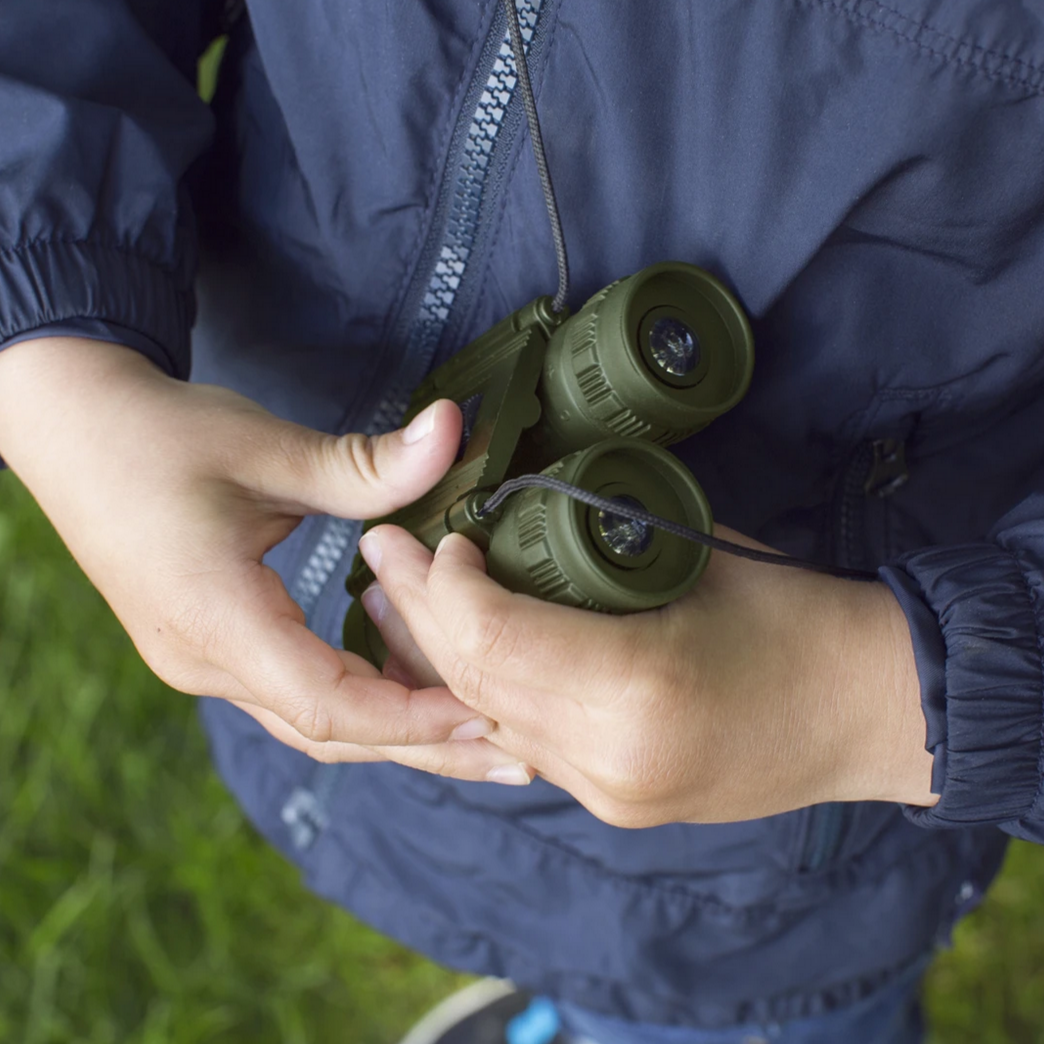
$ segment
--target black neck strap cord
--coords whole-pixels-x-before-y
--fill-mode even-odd
[[[761,551],[721,539],[651,513],[631,502],[599,496],[555,478],[539,474],[530,474],[506,481],[489,497],[475,513],[480,518],[491,514],[511,495],[526,488],[538,487],[568,496],[593,508],[642,523],[704,546],[756,562],[808,570],[850,580],[873,581],[878,579],[876,572],[824,565],[774,552]]]
[[[549,217],[558,271],[558,289],[552,304],[553,311],[557,313],[564,309],[569,287],[569,272],[565,241],[554,191],[548,166],[529,73],[521,27],[514,0],[503,0],[511,46],[514,56],[522,99],[529,129],[532,147]]]
[[[759,551],[717,538],[655,515],[626,502],[598,496],[572,485],[544,475],[529,474],[504,482],[476,513],[480,517],[490,514],[511,494],[528,487],[540,487],[566,495],[592,507],[658,528],[674,535],[720,551],[758,562],[808,570],[854,580],[877,580],[877,573],[818,564],[776,553]],[[562,312],[568,295],[569,271],[565,240],[545,152],[525,51],[525,46],[515,0],[502,0],[533,151],[549,217],[558,271],[558,290],[551,305],[555,312]]]

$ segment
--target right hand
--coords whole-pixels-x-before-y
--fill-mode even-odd
[[[106,599],[152,670],[169,685],[186,693],[225,697],[246,710],[276,737],[322,761],[392,760],[465,779],[484,779],[496,767],[515,768],[518,761],[481,738],[494,726],[443,689],[420,691],[386,678],[358,656],[332,648],[306,629],[303,612],[261,557],[313,512],[352,518],[376,518],[413,501],[437,482],[454,459],[460,436],[461,415],[453,404],[442,400],[420,415],[408,429],[372,438],[354,433],[335,438],[277,418],[246,398],[223,388],[177,382],[129,348],[97,341],[60,337],[24,341],[0,353],[0,453],[30,489],[82,568]]]

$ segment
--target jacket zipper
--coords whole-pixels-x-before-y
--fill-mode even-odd
[[[481,219],[498,195],[509,148],[496,148],[503,129],[516,133],[520,124],[519,106],[509,109],[518,81],[503,16],[499,5],[453,136],[453,161],[448,162],[435,209],[435,218],[409,291],[391,343],[406,343],[403,363],[395,368],[395,378],[364,430],[373,435],[395,430],[406,410],[410,395],[431,368],[439,344],[460,303],[469,304],[473,267],[468,264],[476,251]],[[290,591],[308,615],[337,564],[358,537],[357,521],[329,518],[312,553]],[[544,0],[515,0],[528,55],[542,42],[537,27]]]
[[[498,199],[513,144],[523,121],[520,105],[512,105],[518,80],[503,11],[497,3],[491,27],[456,125],[430,231],[389,343],[406,345],[401,363],[394,367],[394,378],[364,430],[371,436],[393,430],[401,421],[412,393],[436,361],[440,343],[452,343],[476,290],[476,268],[471,259],[482,256],[484,219]],[[317,542],[289,589],[312,626],[319,598],[342,558],[357,542],[362,523],[333,517],[324,519]],[[328,822],[328,804],[345,766],[318,764],[306,787],[295,787],[280,813],[297,850],[309,849]],[[551,0],[515,0],[528,59],[532,61],[544,41],[542,10]]]

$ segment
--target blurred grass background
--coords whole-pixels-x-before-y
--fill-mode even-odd
[[[393,1044],[421,1012],[467,980],[401,948],[302,890],[295,870],[256,836],[212,771],[192,699],[170,691],[147,670],[105,604],[79,571],[38,509],[12,474],[0,474],[0,917],[0,1040],[29,1044]],[[1001,877],[984,906],[958,928],[953,950],[940,955],[929,977],[927,1000],[936,1044],[1044,1044],[1044,850],[1016,842]],[[224,41],[218,41],[200,65],[201,95],[210,98]]]
[[[399,947],[304,891],[293,868],[256,836],[211,770],[193,699],[168,690],[146,668],[101,598],[84,578],[37,507],[12,474],[0,474],[0,885],[0,1041],[39,1044],[394,1044],[418,1014],[466,980]],[[930,976],[928,999],[937,1044],[1032,1044],[1044,1041],[1044,850],[1016,842],[999,882],[983,907],[958,928],[955,949],[940,956]]]
[[[79,571],[39,509],[11,473],[0,474],[0,884],[0,1041],[22,1044],[393,1044],[414,1018],[466,980],[409,953],[302,890],[294,869],[253,832],[211,769],[194,699],[173,692],[150,674],[104,602]]]

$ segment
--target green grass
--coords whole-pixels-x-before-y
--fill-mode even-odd
[[[954,949],[939,955],[930,974],[927,1001],[938,1044],[1042,1044],[1044,1040],[1044,848],[1022,842],[1012,843],[1004,868],[983,906],[957,927]]]
[[[31,1044],[204,1044],[391,1044],[421,1011],[465,980],[400,948],[302,890],[295,870],[255,835],[211,771],[192,699],[170,691],[147,671],[98,594],[86,582],[17,480],[3,473],[0,489],[0,847],[0,1040]],[[1003,876],[984,908],[958,928],[955,950],[942,956],[931,973],[929,999],[938,1044],[1028,1044],[1044,1040],[1044,851],[1022,844],[1014,846]]]
[[[393,1041],[422,1011],[465,980],[388,941],[302,890],[296,871],[256,836],[211,770],[193,699],[171,691],[149,673],[99,595],[88,584],[24,490],[9,473],[0,475],[0,894],[0,1041],[141,1044],[200,1044],[211,1041],[257,1044],[383,1044]]]
[[[199,60],[198,66],[197,87],[199,94],[205,101],[210,102],[215,94],[218,72],[227,42],[227,37],[221,36],[213,41]]]

